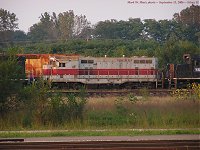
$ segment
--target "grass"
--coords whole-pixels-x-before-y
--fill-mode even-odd
[[[124,97],[92,97],[88,99],[85,108],[84,106],[83,119],[81,120],[79,119],[71,121],[65,121],[64,123],[55,125],[45,120],[43,124],[38,123],[37,116],[31,120],[26,120],[30,122],[30,126],[23,127],[24,114],[23,111],[17,112],[13,112],[7,115],[4,119],[0,118],[0,130],[3,131],[21,130],[19,131],[28,130],[70,130],[67,132],[63,132],[44,133],[40,135],[42,133],[32,133],[31,137],[32,136],[47,136],[71,136],[75,135],[80,136],[84,135],[86,136],[91,134],[98,135],[127,135],[144,134],[188,134],[199,134],[198,130],[200,126],[200,100],[195,101],[187,99],[188,100],[178,100],[172,97],[136,97],[128,95]],[[16,134],[11,132],[0,132],[0,137],[13,136],[27,136],[22,133],[17,132]],[[121,129],[151,129],[151,128],[159,130],[154,130],[140,131],[142,133],[137,133],[138,131],[118,131]],[[93,131],[89,132],[83,131],[81,130],[98,130],[100,129],[104,129],[108,130],[115,129],[114,131],[104,133],[104,132]],[[174,130],[164,131],[158,129],[176,129]],[[177,129],[189,129],[187,130],[175,130]],[[63,115],[62,113],[57,115]]]
[[[200,134],[200,131],[197,129],[183,129],[165,130],[153,129],[155,130],[148,129],[144,130],[138,129],[127,129],[121,130],[123,129],[120,129],[116,130],[63,130],[57,131],[59,130],[53,131],[22,131],[24,132],[20,131],[8,131],[0,132],[0,138],[19,138],[38,137],[53,137],[72,136],[130,136],[149,135],[167,135],[186,134]]]
[[[199,101],[181,100],[176,100],[171,97],[150,97],[147,99],[141,99],[133,103],[130,102],[127,97],[122,97],[116,101],[117,97],[109,97],[107,98],[99,98],[95,100],[94,99],[90,99],[86,107],[86,111],[85,115],[89,125],[91,126],[93,125],[97,127],[111,127],[120,126],[124,128],[197,128],[200,126],[200,122]]]

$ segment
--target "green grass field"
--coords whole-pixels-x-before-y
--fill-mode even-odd
[[[38,114],[31,119],[27,118],[28,114],[25,116],[23,111],[10,112],[4,119],[0,118],[0,127],[1,131],[22,130],[53,130],[57,129],[62,130],[81,130],[90,129],[94,130],[103,129],[162,129],[198,129],[200,125],[200,101],[197,100],[195,101],[189,99],[185,100],[178,100],[172,97],[136,97],[127,96],[123,97],[92,97],[88,99],[83,111],[82,117],[80,118],[65,121],[64,119],[62,123],[53,124],[50,122],[51,118],[45,122],[45,119],[42,124],[38,117]],[[31,126],[24,126],[25,122],[26,123]],[[62,116],[63,114],[59,112],[58,115]]]
[[[141,98],[134,102],[130,101],[130,98],[124,97],[119,98],[115,97],[109,97],[103,98],[90,99],[86,106],[85,115],[84,113],[85,119],[85,123],[89,126],[103,128],[101,127],[108,128],[114,127],[131,128],[198,128],[200,125],[200,105],[199,101],[183,100],[177,100],[171,97],[150,97],[146,99]]]

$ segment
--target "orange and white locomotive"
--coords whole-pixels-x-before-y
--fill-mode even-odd
[[[125,57],[114,58],[106,57],[89,57],[60,55],[53,55],[49,57],[49,64],[44,64],[42,69],[43,73],[42,72],[44,80],[49,80],[53,83],[65,84],[66,83],[71,84],[76,83],[88,85],[104,85],[102,84],[111,85],[124,85],[129,86],[132,88],[140,86],[147,86],[156,87],[157,85],[158,62],[157,58],[153,57],[129,57],[131,58]]]

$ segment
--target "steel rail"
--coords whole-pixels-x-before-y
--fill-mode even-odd
[[[143,96],[144,92],[150,96],[167,96],[172,95],[170,94],[174,91],[173,90],[165,89],[146,89],[148,90],[144,89],[136,89],[132,90],[85,90],[85,92],[87,95],[88,96],[104,96],[111,95],[116,96],[121,95],[121,96],[129,94],[138,95],[139,97],[139,95]],[[81,92],[78,90],[66,90],[62,89],[64,90],[50,90],[49,93],[61,93],[68,94],[72,93],[73,94],[77,94]]]
[[[0,138],[0,142],[24,142],[24,139],[22,138]]]
[[[7,142],[0,143],[0,149],[8,150],[9,149],[14,149],[12,150],[19,149],[69,149],[73,149],[71,150],[78,149],[82,150],[85,149],[93,149],[97,150],[104,149],[110,150],[117,149],[123,149],[121,150],[131,149],[136,150],[134,149],[145,150],[154,150],[152,149],[159,150],[196,150],[200,149],[200,140],[153,140],[145,141],[147,140],[143,141],[91,141],[71,142],[14,142],[10,143],[10,142],[5,143]]]

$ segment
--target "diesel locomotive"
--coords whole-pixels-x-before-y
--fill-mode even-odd
[[[62,87],[62,86],[75,87],[79,85],[85,85],[93,87],[118,86],[125,88],[138,88],[142,87],[151,88],[181,88],[185,87],[189,84],[194,83],[200,83],[200,55],[195,55],[185,54],[183,57],[184,63],[180,64],[168,64],[165,70],[160,71],[158,67],[158,59],[155,57],[148,57],[144,56],[140,57],[136,56],[132,57],[124,57],[113,58],[105,56],[106,57],[85,57],[77,55],[53,54],[27,54],[23,55],[26,59],[26,63],[25,67],[26,73],[28,78],[35,79],[41,77],[45,80],[49,80],[54,85]]]
[[[155,57],[138,56],[130,57],[107,57],[105,54],[105,57],[86,57],[77,55],[55,54],[18,54],[19,64],[24,67],[27,79],[29,82],[42,78],[51,82],[53,86],[62,87],[77,88],[78,86],[83,85],[94,88],[107,87],[115,87],[130,88],[132,89],[144,87],[149,88],[181,88],[185,87],[189,84],[194,83],[200,83],[200,55],[195,55],[185,54],[183,57],[184,63],[180,64],[168,64],[164,70],[159,70],[158,65],[158,59]]]
[[[186,88],[189,84],[196,83],[200,83],[200,55],[193,55],[193,56],[189,54],[184,54],[183,57],[184,63],[182,64],[168,64],[167,68],[168,76],[165,78],[170,82],[167,82],[170,89],[172,87],[179,88]]]

